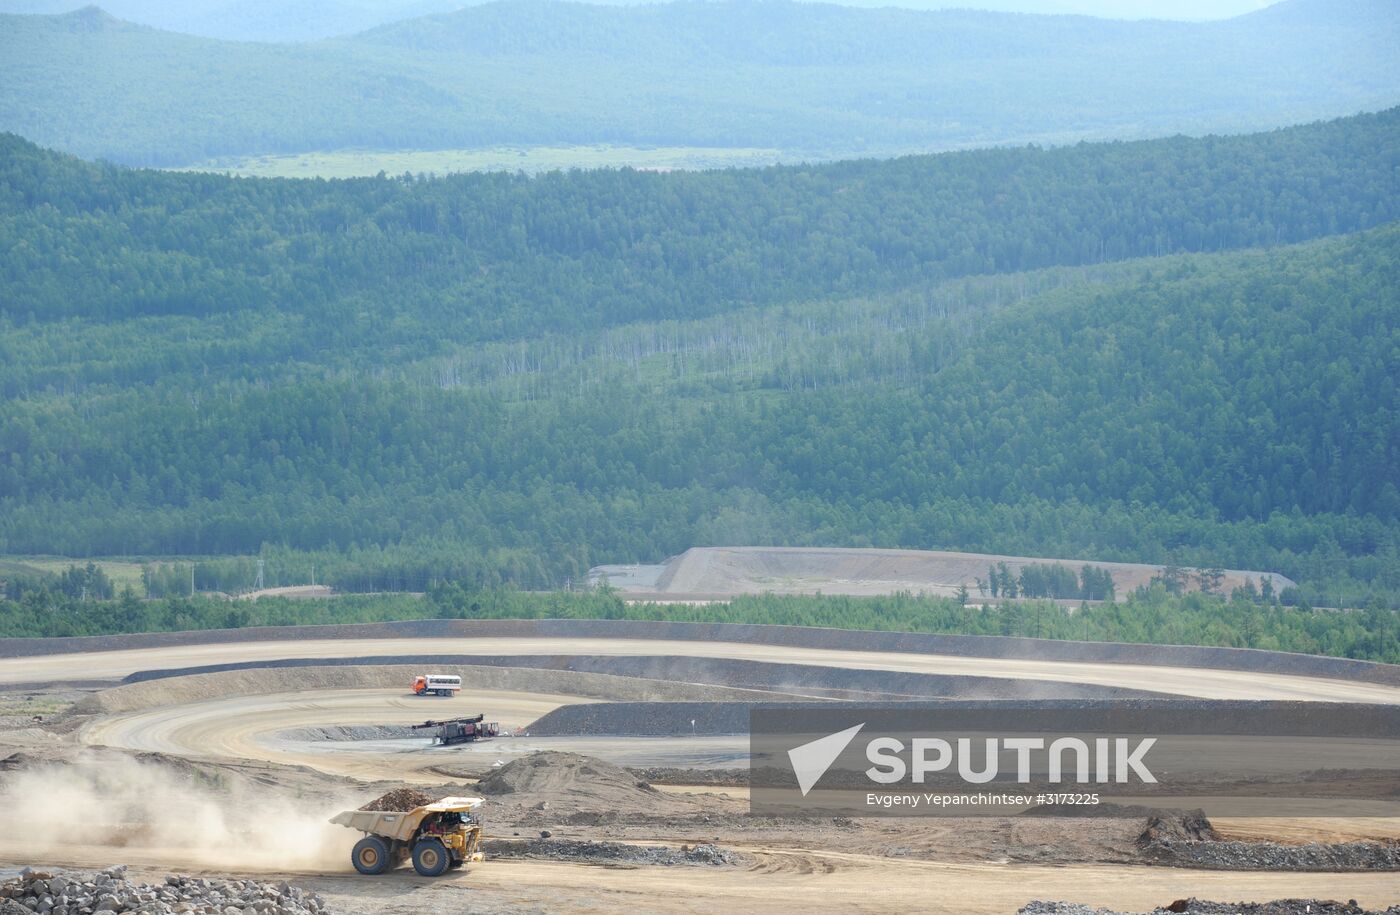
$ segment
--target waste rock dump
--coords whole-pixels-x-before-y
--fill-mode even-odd
[[[99,915],[125,913],[144,915],[297,915],[330,915],[330,910],[320,895],[306,892],[285,882],[262,883],[251,880],[218,880],[179,875],[168,875],[162,884],[144,884],[127,880],[125,866],[114,866],[97,873],[54,873],[26,869],[17,877],[0,884],[0,915]]]

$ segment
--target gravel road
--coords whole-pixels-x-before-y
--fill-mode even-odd
[[[409,655],[458,654],[630,656],[651,655],[734,658],[840,667],[1041,680],[1121,686],[1210,699],[1276,699],[1400,703],[1400,687],[1284,674],[1138,665],[973,657],[754,645],[735,642],[589,638],[486,638],[327,639],[286,642],[251,642],[193,645],[0,659],[0,684],[43,683],[73,679],[116,680],[138,671],[260,660],[378,656],[394,653]]]

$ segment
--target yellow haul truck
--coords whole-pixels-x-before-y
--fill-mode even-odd
[[[368,875],[380,874],[410,857],[417,874],[435,878],[448,870],[482,858],[479,848],[482,834],[480,823],[472,811],[484,802],[481,798],[459,798],[451,797],[404,812],[355,810],[342,812],[330,821],[365,833],[352,849],[352,863],[358,872]]]

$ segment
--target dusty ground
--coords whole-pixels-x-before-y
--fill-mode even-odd
[[[754,848],[759,863],[738,869],[624,868],[530,860],[502,860],[476,866],[464,873],[428,881],[405,871],[370,879],[351,874],[311,874],[271,870],[255,874],[260,879],[284,879],[325,896],[334,911],[343,915],[420,915],[424,913],[627,912],[689,913],[742,912],[925,912],[937,915],[1010,915],[1033,898],[1071,898],[1143,912],[1188,895],[1215,899],[1300,897],[1354,899],[1372,909],[1395,900],[1394,875],[1270,875],[1140,869],[1090,865],[1058,866],[1003,864],[965,866],[923,862],[876,860],[854,855],[793,853],[779,849]],[[133,877],[159,881],[171,868],[164,864],[132,866]]]
[[[458,875],[429,881],[404,870],[374,879],[351,874],[344,854],[354,836],[332,827],[324,857],[287,868],[238,849],[222,862],[201,850],[129,836],[85,845],[70,837],[42,853],[46,865],[92,866],[115,858],[157,878],[170,870],[291,878],[297,885],[325,894],[341,913],[364,913],[567,911],[811,911],[835,906],[839,911],[1008,913],[1035,898],[1063,898],[1141,911],[1191,894],[1203,898],[1275,898],[1283,896],[1355,898],[1372,908],[1396,901],[1395,873],[1305,874],[1201,872],[1141,865],[1133,847],[1143,825],[1140,819],[1073,821],[994,819],[922,821],[745,822],[743,803],[714,794],[659,796],[610,771],[598,779],[558,776],[561,766],[540,768],[543,778],[518,780],[510,794],[487,793],[487,830],[492,836],[530,838],[546,830],[559,839],[610,840],[676,846],[716,842],[745,859],[740,866],[711,868],[590,865],[547,860],[487,860]],[[303,769],[252,765],[199,767],[193,778],[219,775],[217,791],[237,795],[249,786],[261,786],[269,800],[287,804],[287,811],[323,806],[325,812],[359,804],[384,790],[384,785],[359,785]],[[31,840],[0,835],[0,858],[18,865],[34,860]],[[147,759],[146,763],[184,773],[177,761]],[[101,760],[104,771],[117,766],[109,751]]]
[[[1183,898],[1353,898],[1373,909],[1400,902],[1396,872],[1306,873],[1199,871],[1146,864],[1138,845],[1145,819],[1135,816],[1082,819],[757,820],[748,816],[744,786],[686,784],[724,779],[705,767],[742,767],[747,747],[739,738],[513,738],[467,748],[432,749],[413,740],[353,742],[316,740],[297,729],[360,724],[393,724],[481,711],[507,728],[523,726],[560,704],[601,700],[730,698],[722,688],[562,671],[470,670],[462,698],[423,701],[396,685],[403,669],[317,668],[213,674],[131,685],[95,696],[94,688],[0,686],[0,796],[10,829],[0,830],[0,865],[128,865],[156,877],[175,869],[200,873],[291,877],[349,915],[419,915],[423,912],[613,911],[908,911],[1006,914],[1035,899],[1066,899],[1135,912]],[[784,648],[740,644],[519,638],[246,643],[0,660],[0,683],[53,682],[80,670],[84,679],[247,658],[362,656],[435,653],[688,655],[777,659],[831,665],[1129,685],[1204,697],[1285,697],[1396,702],[1400,689],[1273,674]],[[407,781],[441,793],[483,793],[487,834],[505,839],[601,840],[676,847],[714,843],[740,856],[741,864],[715,867],[596,864],[540,859],[490,859],[454,876],[427,881],[405,870],[373,879],[353,874],[347,857],[355,835],[324,821]],[[1395,839],[1400,820],[1332,818],[1293,821],[1238,819],[1216,823],[1223,838],[1293,842]],[[501,791],[498,766],[537,750],[574,750],[612,763],[552,763]],[[615,766],[668,766],[668,785],[654,787]],[[56,808],[81,817],[83,829],[42,830]],[[190,842],[190,835],[218,835],[217,842]]]

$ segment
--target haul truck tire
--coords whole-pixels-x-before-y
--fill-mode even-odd
[[[356,843],[352,851],[352,862],[359,873],[367,875],[376,875],[381,874],[390,867],[391,859],[390,850],[387,843],[381,838],[377,836],[366,836]]]
[[[451,860],[446,848],[437,838],[421,839],[414,847],[412,857],[415,870],[422,876],[429,877],[438,877],[447,870]]]

